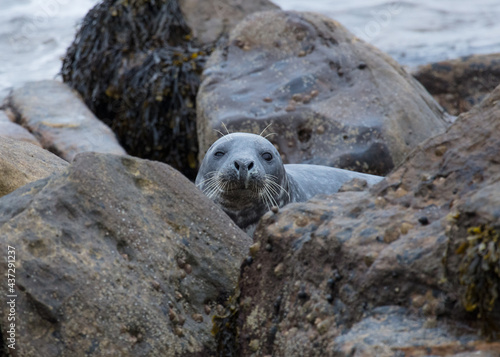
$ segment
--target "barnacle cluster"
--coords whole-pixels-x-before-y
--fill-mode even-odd
[[[167,162],[191,178],[196,175],[198,146],[196,132],[196,96],[200,81],[200,76],[206,61],[208,48],[202,48],[196,44],[180,10],[177,0],[104,0],[89,11],[63,61],[62,74],[64,81],[79,92],[90,109],[116,133],[120,142],[130,155]]]

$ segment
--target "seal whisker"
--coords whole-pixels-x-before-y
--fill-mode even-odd
[[[270,190],[270,187],[272,187],[268,185],[264,185],[262,189],[262,194],[263,200],[266,205],[269,208],[267,209],[271,209],[272,206],[277,206],[277,204],[274,198],[274,196]]]
[[[275,195],[279,195],[280,191],[281,190],[278,190],[276,186],[271,183],[275,183],[274,182],[268,179],[265,180],[265,185],[269,192]]]
[[[272,135],[277,135],[277,133],[271,133],[267,134],[264,138],[268,139],[266,138]]]
[[[221,192],[225,192],[225,188],[223,186],[225,182],[222,180],[220,175],[218,171],[214,171],[214,174],[206,180],[205,179],[206,186],[203,191],[207,196],[208,197],[212,199],[217,198],[220,194]]]
[[[273,181],[273,185],[274,185],[278,188],[280,189],[280,193],[282,189],[283,193],[284,192],[286,193],[289,199],[291,198],[289,192],[282,186],[274,182]]]
[[[205,191],[209,191],[211,190],[219,184],[217,183],[219,183],[217,179],[211,179],[211,180],[207,182],[203,189],[204,193]]]
[[[271,123],[267,125],[264,129],[265,130],[261,130],[263,131],[258,135],[261,136],[262,136],[265,131],[273,124]]]
[[[226,131],[229,136],[230,133],[226,125],[222,122],[221,123],[222,125]],[[231,140],[233,139],[231,138],[230,138]]]
[[[223,133],[219,130],[215,129],[212,129],[218,133],[228,141],[229,141],[231,140],[226,137],[226,134]]]
[[[196,186],[198,187],[204,184],[209,182],[209,181],[214,179],[214,176],[218,174],[218,172],[217,171],[213,171],[208,173],[204,176],[207,177],[203,180],[197,183]]]
[[[268,174],[265,174],[266,182],[267,182],[271,185],[280,190],[279,193],[277,191],[276,195],[278,195],[282,191],[286,193],[289,199],[290,199],[290,195],[288,191],[281,185],[271,178],[277,178],[276,176]],[[268,179],[269,177],[269,181]]]
[[[275,199],[275,195],[273,195],[269,190],[268,192],[270,204],[268,208],[270,209],[274,206],[278,206],[278,205]],[[272,186],[268,186],[269,189]]]

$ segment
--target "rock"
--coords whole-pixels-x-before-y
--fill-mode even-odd
[[[77,156],[65,172],[30,184],[0,199],[0,245],[15,247],[16,265],[17,356],[207,356],[213,354],[215,342],[211,333],[213,312],[200,318],[206,311],[205,306],[223,304],[232,293],[239,276],[239,267],[251,243],[250,238],[240,231],[224,213],[215,206],[180,173],[164,164],[123,156],[93,153],[85,153]],[[7,309],[1,308],[1,322],[7,321]],[[0,264],[0,274],[5,277],[7,264]],[[0,293],[7,296],[7,284],[1,284]]]
[[[19,188],[29,183],[63,171],[67,167],[68,163],[51,153],[39,147],[27,142],[14,140],[0,135],[0,197],[6,195]]]
[[[4,111],[0,111],[0,136],[5,137],[16,140],[27,142],[41,147],[41,145],[38,141],[28,130],[21,126],[11,121],[10,120],[7,115]]]
[[[194,37],[202,43],[207,44],[211,44],[218,40],[221,36],[225,35],[239,22],[247,15],[259,11],[271,10],[278,9],[278,6],[267,0],[250,1],[238,0],[179,0],[179,6],[185,18],[186,22],[193,32]]]
[[[30,130],[36,137],[44,148],[54,153],[64,159],[71,162],[76,154],[89,151],[122,155],[127,154],[118,143],[115,136],[108,126],[99,121],[85,105],[77,93],[61,82],[49,80],[35,82],[30,82],[12,92],[7,104],[17,117],[17,121]]]
[[[458,115],[469,110],[487,96],[500,82],[500,53],[495,54],[481,55],[473,55],[451,60],[442,61],[421,66],[415,71],[414,75],[443,107],[452,115]]]
[[[340,24],[320,14],[277,11],[267,11],[248,16],[233,29],[226,43],[219,45],[207,62],[197,99],[197,122],[200,158],[217,138],[217,131],[224,131],[222,123],[232,132],[243,131],[260,134],[268,126],[266,133],[281,152],[285,163],[321,164],[374,174],[385,175],[396,165],[421,141],[446,129],[447,125],[441,108],[416,80],[387,55],[355,37]]]
[[[500,251],[500,159],[500,85],[480,104],[458,118],[447,131],[420,144],[397,169],[369,191],[343,192],[323,199],[317,198],[305,203],[286,206],[277,214],[267,213],[255,231],[255,244],[268,247],[253,254],[253,263],[244,267],[240,284],[240,310],[238,321],[240,355],[315,356],[371,356],[428,355],[464,356],[470,354],[495,357],[500,349],[500,303],[498,299]],[[281,267],[280,275],[276,274],[277,267]],[[299,220],[308,224],[298,225]]]

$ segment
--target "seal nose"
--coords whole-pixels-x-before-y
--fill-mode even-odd
[[[241,183],[244,184],[244,188],[249,188],[250,174],[254,168],[254,162],[252,161],[235,160],[234,162],[234,166],[238,174],[238,178]]]
[[[235,160],[234,162],[234,166],[241,176],[243,176],[242,174],[250,172],[254,167],[254,162],[252,161],[248,161],[246,162],[242,160]]]

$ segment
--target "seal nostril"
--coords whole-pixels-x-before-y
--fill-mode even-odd
[[[248,166],[248,171],[250,171],[254,166],[254,162],[250,162]]]
[[[237,163],[235,160],[234,165],[237,171],[238,170],[239,172],[240,166],[238,163],[238,161]]]

